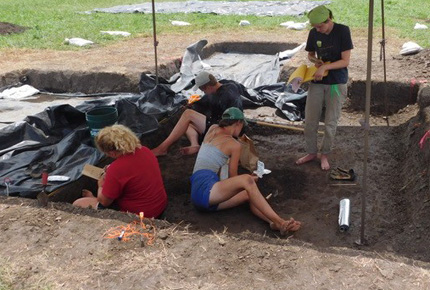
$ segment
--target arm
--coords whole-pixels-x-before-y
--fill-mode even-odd
[[[241,146],[239,142],[235,140],[231,140],[228,144],[229,148],[231,148],[230,156],[229,169],[229,177],[233,177],[238,175],[238,168],[241,151]]]
[[[98,181],[98,182],[97,201],[104,206],[107,207],[112,204],[113,200],[106,197],[102,192],[105,179],[105,173],[103,173],[100,177]]]
[[[324,64],[319,67],[315,74],[315,80],[321,80],[326,70],[332,70],[337,69],[344,68],[348,66],[350,61],[351,50],[346,50],[341,53],[341,59],[337,61],[328,64]]]

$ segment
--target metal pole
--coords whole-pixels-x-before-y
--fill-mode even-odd
[[[158,85],[158,71],[157,54],[157,49],[158,43],[156,35],[156,28],[155,9],[155,0],[152,0],[152,7],[153,25],[153,31],[154,47],[155,65],[156,85]]]
[[[367,69],[366,90],[365,113],[365,119],[364,128],[365,132],[364,145],[364,152],[363,175],[363,182],[361,198],[361,227],[360,238],[356,244],[363,245],[367,244],[365,237],[365,217],[366,205],[367,183],[367,162],[369,150],[369,134],[370,126],[369,122],[370,110],[371,86],[371,76],[372,54],[373,27],[374,0],[369,0],[369,9],[368,32],[368,40],[367,63]]]
[[[383,90],[384,98],[385,116],[387,124],[389,127],[388,109],[387,88],[386,90],[387,85],[386,68],[386,53],[385,46],[386,42],[385,35],[385,26],[384,5],[384,0],[381,0],[381,8],[382,28],[382,39],[381,43],[382,55],[383,63],[384,83]]]

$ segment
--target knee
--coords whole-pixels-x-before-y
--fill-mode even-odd
[[[247,174],[242,175],[244,176],[245,187],[252,187],[256,186],[255,180],[254,179],[251,175]]]
[[[74,206],[81,207],[82,207],[82,198],[78,198],[80,199],[75,200],[72,205]]]
[[[182,115],[182,118],[191,119],[191,118],[193,115],[194,113],[195,115],[195,111],[191,109],[186,109]]]

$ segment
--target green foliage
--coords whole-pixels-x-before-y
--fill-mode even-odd
[[[12,289],[12,284],[8,281],[7,280],[6,276],[4,272],[5,272],[3,267],[1,267],[0,270],[0,290],[8,290]]]
[[[0,48],[27,48],[64,50],[83,49],[63,44],[65,38],[78,37],[91,40],[100,45],[104,45],[124,39],[120,36],[101,35],[100,30],[117,30],[130,32],[133,37],[148,35],[152,35],[152,14],[129,14],[83,13],[96,8],[101,8],[119,5],[142,3],[149,0],[100,0],[0,0],[0,21],[30,28],[23,33],[7,35],[0,35]],[[211,14],[189,13],[191,14],[176,13],[172,14],[156,14],[156,22],[157,34],[172,33],[190,33],[210,30],[225,33],[225,31],[246,30],[247,28],[237,26],[241,19],[245,19],[251,22],[254,30],[273,31],[283,31],[279,24],[291,20],[298,22],[305,22],[307,17],[277,17],[241,16],[237,15],[223,16]],[[413,30],[416,22],[429,24],[430,9],[426,0],[385,0],[385,27],[407,41],[414,41],[424,47],[430,47],[429,30]],[[333,0],[328,6],[332,11],[337,22],[346,24],[353,28],[360,28],[367,29],[368,25],[369,0]],[[381,29],[381,1],[375,1],[374,14],[374,29]],[[170,20],[178,20],[190,22],[193,26],[172,26]],[[161,1],[168,0],[157,0],[155,5]]]

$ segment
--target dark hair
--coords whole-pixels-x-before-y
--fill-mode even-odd
[[[216,78],[211,74],[209,74],[208,76],[209,80],[210,81],[205,84],[199,87],[199,89],[203,90],[207,88],[209,86],[215,86],[218,82]]]
[[[333,14],[331,10],[327,8],[327,9],[329,12],[329,19],[334,19],[334,18]]]
[[[230,126],[236,123],[237,122],[242,122],[243,124],[243,120],[239,120],[227,119],[224,119],[220,120],[218,125],[222,128]]]
[[[212,86],[216,85],[218,81],[217,80],[212,74],[208,74],[210,75],[208,76],[210,80],[207,84],[211,85]]]

